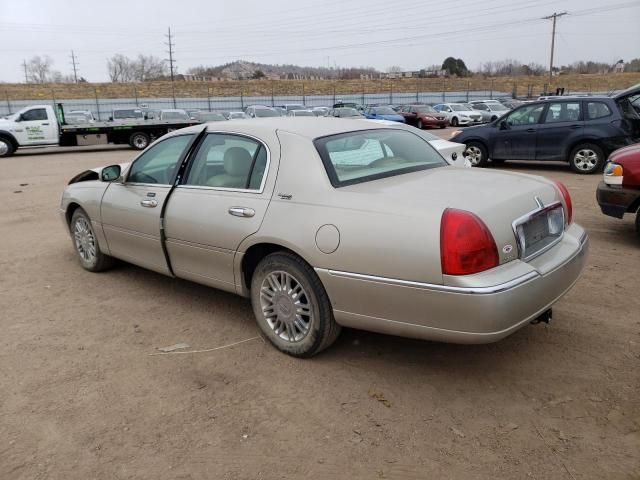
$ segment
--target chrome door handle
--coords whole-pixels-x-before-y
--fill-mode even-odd
[[[228,213],[234,216],[243,217],[253,217],[255,214],[255,210],[251,209],[252,208],[240,207],[230,207],[228,211]]]
[[[153,199],[145,199],[140,202],[141,206],[149,208],[153,208],[157,206],[158,204],[157,200]]]
[[[50,124],[48,123],[42,123],[43,126],[46,126],[44,125],[48,126]]]

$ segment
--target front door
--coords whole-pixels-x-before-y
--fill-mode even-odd
[[[167,138],[154,145],[137,158],[125,174],[126,178],[122,184],[114,182],[109,185],[102,199],[101,214],[103,230],[112,256],[164,274],[170,274],[162,246],[160,231],[160,221],[163,205],[170,191],[176,170],[192,139],[194,134],[186,134]]]
[[[496,128],[493,140],[493,145],[489,156],[493,159],[506,160],[534,160],[536,157],[536,140],[541,114],[545,106],[544,104],[535,104],[518,108],[507,115],[503,121],[499,122]]]
[[[539,125],[538,129],[536,149],[537,153],[536,159],[541,160],[555,160],[568,161],[565,155],[567,143],[572,144],[573,137],[580,136],[584,128],[584,123],[582,114],[580,101],[561,101],[550,103],[544,115],[543,122]]]
[[[19,117],[15,129],[15,134],[20,145],[35,145],[58,144],[57,118],[48,118],[47,109],[38,107],[23,111]]]
[[[270,152],[264,144],[254,139],[236,134],[210,133],[203,140],[190,164],[185,181],[174,190],[166,207],[165,220],[166,244],[172,267],[176,276],[230,291],[235,291],[234,264],[235,253],[242,240],[258,230],[265,214],[271,197],[272,182],[267,189],[266,184],[271,159]]]

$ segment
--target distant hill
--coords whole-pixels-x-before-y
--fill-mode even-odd
[[[201,66],[190,68],[185,76],[205,80],[235,80],[258,79],[263,78],[273,80],[306,80],[329,79],[350,79],[373,78],[379,77],[380,72],[371,67],[348,68],[344,69],[321,67],[307,67],[295,65],[275,65],[249,62],[241,60],[217,66]]]

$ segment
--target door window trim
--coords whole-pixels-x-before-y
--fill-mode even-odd
[[[584,107],[583,103],[579,100],[568,100],[566,101],[549,101],[541,115],[540,119],[539,124],[554,125],[552,124],[563,123],[580,122],[584,121]],[[547,122],[547,115],[552,105],[561,103],[568,104],[572,103],[578,104],[579,112],[579,116],[577,120],[562,120]]]
[[[193,145],[193,141],[199,137],[198,132],[191,132],[172,136],[162,139],[152,145],[155,146],[163,142],[183,136],[191,136],[193,137],[190,142],[186,145],[184,150],[176,163],[177,168],[172,177],[172,182],[167,184],[161,183],[130,182],[129,183],[128,179],[133,166],[148,150],[147,148],[137,156],[131,163],[127,169],[126,173],[126,177],[122,183],[122,185],[160,187],[171,187],[171,186],[175,180],[176,175],[181,163],[184,161],[184,155],[189,153]]]
[[[253,140],[258,143],[261,147],[265,149],[267,157],[265,168],[261,182],[260,187],[256,189],[221,187],[194,185],[189,185],[184,183],[188,177],[198,152],[204,142],[205,136],[196,149],[190,159],[186,169],[185,174],[181,180],[177,188],[200,190],[209,190],[246,193],[259,194],[264,193],[266,182],[268,176],[271,163],[271,152],[265,141],[259,138],[249,134],[233,131],[223,131],[217,130],[215,131],[207,131],[207,135],[212,134],[232,135],[247,138]]]

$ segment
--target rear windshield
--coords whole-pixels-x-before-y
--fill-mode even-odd
[[[113,119],[143,118],[143,114],[142,111],[138,110],[114,110],[113,115]]]
[[[166,112],[162,112],[162,116],[163,120],[172,120],[185,121],[190,119],[187,113],[186,112],[172,111],[164,111]]]
[[[275,111],[271,109],[265,108],[263,109],[255,109],[254,112],[255,116],[260,118],[265,117],[279,117],[280,115]]]
[[[408,131],[387,129],[376,129],[344,133],[316,139],[314,143],[322,159],[333,187],[339,187],[427,169],[447,165],[447,163],[427,141],[419,136]]]

